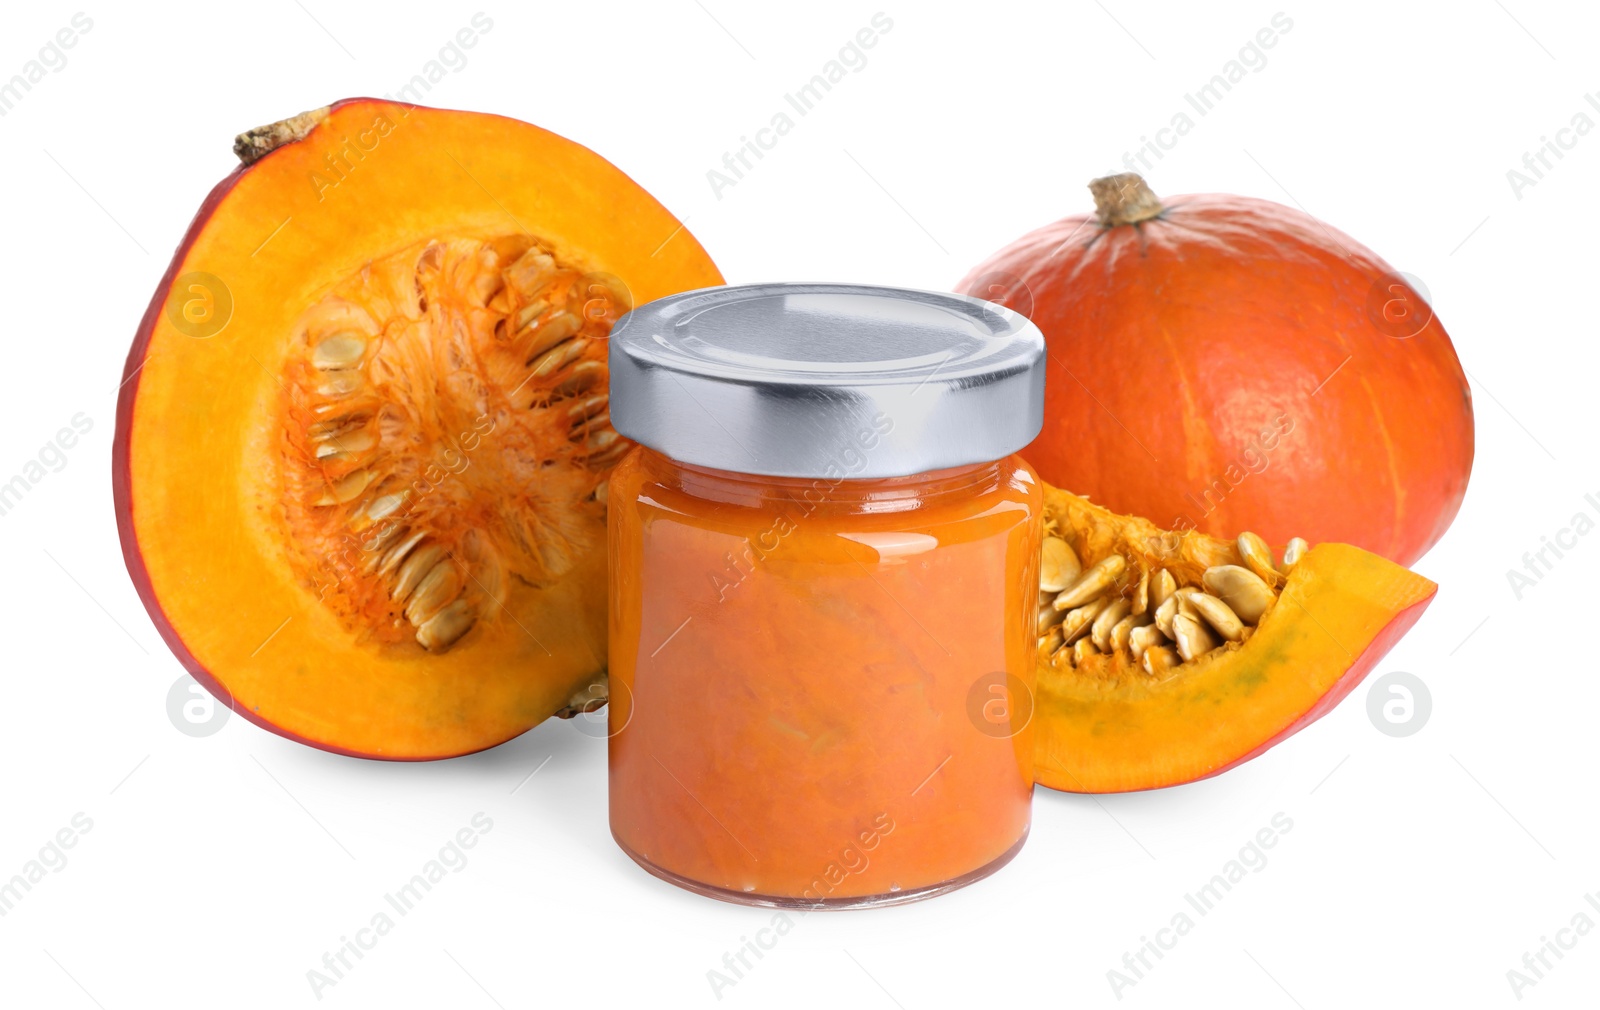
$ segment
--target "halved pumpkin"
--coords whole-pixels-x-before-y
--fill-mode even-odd
[[[1417,620],[1435,595],[1436,584],[1377,555],[1343,544],[1287,545],[1281,562],[1273,549],[1248,532],[1232,543],[1193,532],[1162,531],[1144,519],[1116,515],[1066,491],[1047,488],[1045,582],[1039,621],[1040,644],[1033,712],[1037,782],[1063,791],[1097,793],[1158,788],[1213,776],[1255,757],[1333,709]]]
[[[126,364],[114,451],[114,496],[125,559],[143,601],[169,647],[199,681],[254,723],[320,748],[363,756],[423,760],[494,746],[543,720],[604,675],[605,663],[605,473],[628,446],[609,425],[605,347],[611,325],[631,304],[723,280],[701,247],[659,203],[603,158],[546,130],[500,117],[354,98],[241,136],[235,148],[244,164],[213,190],[188,231],[142,322]]]

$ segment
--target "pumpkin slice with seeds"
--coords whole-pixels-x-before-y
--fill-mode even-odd
[[[633,302],[722,282],[710,258],[670,214],[617,169],[579,145],[515,120],[360,99],[345,102],[242,135],[235,147],[244,164],[204,202],[146,315],[127,362],[114,451],[114,496],[126,561],[151,617],[187,670],[249,720],[318,747],[365,756],[413,759],[458,755],[505,741],[559,710],[601,699],[605,664],[605,474],[630,446],[609,425],[606,350],[610,329]]]
[[[1039,644],[1034,705],[1036,780],[1047,786],[1069,792],[1118,792],[1175,785],[1215,775],[1259,754],[1332,710],[1416,621],[1437,591],[1434,583],[1378,556],[1344,544],[1309,545],[1296,537],[1277,555],[1261,537],[1246,531],[1234,543],[1191,532],[1166,531],[1141,518],[1120,516],[1063,490],[1047,488],[1037,631]]]

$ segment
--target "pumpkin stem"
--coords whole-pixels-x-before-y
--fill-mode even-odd
[[[1111,227],[1136,223],[1156,217],[1162,212],[1163,208],[1158,198],[1150,189],[1143,178],[1136,173],[1121,173],[1092,180],[1089,185],[1096,207],[1096,214],[1103,227]]]
[[[233,149],[243,165],[248,166],[278,148],[302,139],[329,114],[331,107],[326,106],[321,108],[302,113],[270,125],[255,128],[240,134],[236,137]]]

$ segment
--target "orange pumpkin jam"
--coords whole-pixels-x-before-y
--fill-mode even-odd
[[[614,838],[646,869],[685,887],[731,900],[799,906],[889,903],[947,890],[999,868],[1019,848],[1028,831],[1032,786],[1031,701],[1042,487],[1018,457],[907,477],[839,480],[747,476],[682,464],[640,446],[617,467],[609,482],[611,694],[610,815]]]

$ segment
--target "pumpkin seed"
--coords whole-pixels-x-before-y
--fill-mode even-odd
[[[1113,554],[1102,559],[1082,572],[1080,576],[1056,598],[1053,605],[1058,609],[1065,610],[1076,608],[1100,596],[1116,582],[1126,570],[1126,560],[1120,555]]]
[[[604,384],[607,378],[607,366],[599,361],[581,361],[573,367],[570,373],[552,390],[557,397],[566,397],[580,395],[589,391],[600,385]]]
[[[1185,662],[1207,653],[1218,646],[1218,641],[1198,619],[1180,613],[1174,619],[1173,623],[1178,652]]]
[[[1128,652],[1132,632],[1139,626],[1137,622],[1141,621],[1141,615],[1135,615],[1130,613],[1124,617],[1113,626],[1108,637],[1109,645],[1108,651],[1114,653],[1121,653]]]
[[[1186,608],[1186,597],[1198,591],[1195,587],[1183,586],[1174,590],[1157,610],[1154,618],[1155,622],[1169,638],[1173,636],[1172,623],[1174,617],[1180,613],[1188,613],[1193,616],[1192,608]]]
[[[1060,625],[1064,617],[1064,613],[1056,610],[1047,604],[1038,609],[1036,625],[1036,635],[1044,635],[1054,628]]]
[[[404,492],[383,495],[369,502],[364,510],[366,518],[373,521],[381,520],[398,509],[405,501],[408,495]]]
[[[577,401],[567,409],[567,416],[570,423],[576,426],[605,413],[609,400],[609,394],[600,394]]]
[[[380,576],[386,576],[396,568],[405,558],[410,551],[427,536],[426,531],[418,531],[408,536],[385,552],[376,573]]]
[[[463,599],[457,599],[418,626],[416,633],[416,641],[425,648],[432,651],[448,648],[471,628],[475,622],[476,615],[472,607]]]
[[[530,249],[504,270],[504,281],[522,294],[527,296],[538,290],[554,278],[557,271],[553,256],[535,247]]]
[[[341,333],[321,340],[313,350],[312,359],[313,365],[320,370],[329,371],[341,370],[353,368],[360,364],[366,349],[366,340],[357,333]]]
[[[328,506],[346,503],[361,495],[375,478],[373,473],[365,469],[358,469],[329,485],[316,503],[320,506]]]
[[[534,378],[547,378],[581,357],[589,345],[589,341],[584,338],[572,338],[558,344],[529,361]]]
[[[1040,658],[1046,658],[1052,655],[1063,643],[1063,638],[1060,626],[1056,625],[1049,628],[1045,631],[1039,641],[1038,647]]]
[[[356,428],[342,433],[335,432],[318,439],[312,439],[316,444],[314,454],[317,459],[325,459],[340,455],[351,455],[375,448],[378,438],[367,428]]]
[[[319,442],[337,438],[352,433],[365,425],[370,415],[363,413],[345,413],[334,417],[330,417],[312,424],[307,430],[308,437],[314,442]]]
[[[1072,654],[1075,665],[1081,665],[1094,656],[1099,655],[1099,651],[1090,638],[1085,637],[1078,640],[1072,647]]]
[[[1069,587],[1081,575],[1081,563],[1069,544],[1063,538],[1048,536],[1044,538],[1041,554],[1040,587],[1041,592],[1059,593]]]
[[[1249,532],[1243,532],[1236,538],[1236,546],[1247,568],[1256,575],[1271,588],[1277,588],[1283,584],[1283,575],[1274,567],[1271,548],[1259,535]]]
[[[1226,602],[1241,620],[1252,625],[1257,624],[1276,598],[1269,585],[1254,573],[1243,567],[1231,565],[1210,567],[1204,574],[1203,581],[1206,589]]]
[[[1097,599],[1079,607],[1066,611],[1062,625],[1065,644],[1070,644],[1076,641],[1091,629],[1094,620],[1109,603],[1104,599]]]
[[[316,391],[322,397],[337,398],[349,395],[359,390],[366,383],[362,371],[350,369],[329,372],[319,380]]]
[[[513,330],[519,334],[524,330],[549,308],[549,302],[544,299],[539,299],[525,305],[517,311],[513,321]]]
[[[1178,606],[1180,602],[1174,591],[1156,610],[1154,614],[1154,621],[1159,630],[1168,637],[1172,637],[1172,622],[1177,613]]]
[[[1111,652],[1110,634],[1112,629],[1116,624],[1129,615],[1131,605],[1127,599],[1117,598],[1102,610],[1093,621],[1091,628],[1091,636],[1097,648],[1104,652]]]
[[[456,598],[462,587],[462,577],[454,561],[446,560],[435,565],[423,578],[407,601],[405,615],[414,626],[420,627]]]
[[[445,557],[446,553],[443,547],[433,542],[412,552],[401,565],[396,577],[395,583],[391,590],[391,599],[397,602],[405,601],[422,581],[425,576]]]
[[[538,358],[574,336],[581,329],[582,321],[575,315],[567,311],[557,314],[535,328],[527,345],[523,350],[526,362],[530,365]]]
[[[1163,645],[1155,645],[1146,649],[1143,654],[1141,664],[1146,673],[1152,676],[1157,676],[1179,665],[1179,656],[1171,647]]]
[[[1240,641],[1245,627],[1236,614],[1223,600],[1205,593],[1197,593],[1188,597],[1188,603],[1206,623],[1226,640],[1235,642]]]
[[[1177,586],[1175,578],[1168,569],[1160,569],[1151,580],[1150,589],[1150,602],[1152,607],[1159,608],[1176,590]]]
[[[1286,577],[1310,548],[1304,539],[1296,537],[1290,539],[1283,552],[1281,570]]]
[[[1141,659],[1145,651],[1151,647],[1163,644],[1168,639],[1156,624],[1150,624],[1135,628],[1129,634],[1128,645],[1130,652],[1135,659]]]
[[[1198,587],[1184,586],[1176,590],[1173,597],[1177,602],[1177,613],[1191,617],[1198,617],[1198,613],[1194,609],[1190,601],[1192,597],[1202,592]]]

